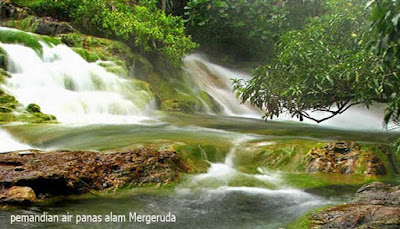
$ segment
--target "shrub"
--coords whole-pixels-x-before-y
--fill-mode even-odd
[[[156,6],[156,1],[142,1],[140,5],[131,6],[127,4],[118,2],[109,3],[103,0],[83,0],[76,13],[73,17],[75,23],[82,26],[86,31],[96,34],[101,34],[113,38],[118,38],[123,40],[132,47],[136,48],[145,53],[150,54],[160,54],[168,61],[175,65],[179,65],[183,56],[196,47],[195,43],[191,41],[190,37],[186,36],[184,24],[181,18],[164,14]]]

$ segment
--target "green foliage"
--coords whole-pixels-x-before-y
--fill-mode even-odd
[[[286,4],[282,1],[275,0],[269,1],[258,0],[254,1],[250,0],[192,0],[187,4],[185,15],[189,33],[193,35],[194,39],[202,45],[208,52],[215,53],[223,53],[232,56],[238,61],[258,60],[257,61],[267,60],[273,56],[275,47],[275,43],[279,36],[290,27],[300,27],[314,13],[318,12],[319,1],[290,1]]]
[[[301,119],[307,118],[320,122],[344,112],[350,107],[357,104],[369,106],[374,102],[385,102],[391,86],[395,83],[390,80],[394,77],[389,74],[377,64],[376,59],[368,49],[364,41],[366,29],[364,5],[350,4],[346,1],[333,1],[327,7],[329,12],[325,15],[314,19],[302,30],[289,31],[280,40],[278,56],[272,64],[255,69],[254,78],[248,82],[235,81],[235,88],[242,101],[250,101],[253,105],[266,110],[266,118],[272,118],[286,112]],[[320,111],[327,112],[327,117],[320,119],[316,119],[309,114],[314,111]]]
[[[372,29],[374,33],[373,47],[373,51],[378,55],[382,57],[385,63],[391,62],[395,58],[400,59],[400,1],[386,0],[372,0],[368,3],[373,6],[371,17],[372,22]]]
[[[136,48],[149,55],[160,54],[167,60],[176,65],[179,65],[183,56],[188,52],[195,48],[196,44],[191,41],[185,34],[185,29],[182,21],[179,17],[169,16],[166,15],[156,8],[155,1],[143,1],[141,5],[136,5],[133,7],[129,5],[117,2],[110,4],[103,0],[83,0],[74,17],[75,23],[80,25],[86,30],[95,34],[101,34],[106,36],[119,38]]]
[[[42,0],[32,7],[33,9],[38,15],[43,16],[50,16],[65,21],[71,21],[72,17],[72,14],[76,11],[80,4],[81,0]]]
[[[385,119],[386,124],[391,120],[399,126],[400,114],[400,98],[399,85],[400,63],[400,1],[382,0],[371,0],[368,6],[373,5],[371,19],[373,22],[371,27],[372,29],[372,40],[371,42],[372,50],[379,58],[382,63],[382,68],[391,73],[391,82],[385,89],[385,93],[388,98]]]

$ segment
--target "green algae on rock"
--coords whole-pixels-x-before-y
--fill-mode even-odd
[[[0,27],[0,42],[8,44],[18,44],[26,46],[31,48],[35,51],[41,56],[43,52],[43,48],[41,42],[51,46],[60,44],[61,42],[59,39],[46,36],[42,36],[35,34],[22,31],[14,29]]]

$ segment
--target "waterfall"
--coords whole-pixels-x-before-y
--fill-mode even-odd
[[[55,115],[59,121],[69,123],[115,123],[128,122],[133,123],[148,119],[145,109],[149,107],[150,96],[147,92],[135,90],[134,80],[125,79],[107,71],[97,63],[89,63],[67,46],[63,45],[52,46],[41,42],[44,54],[40,55],[31,48],[17,44],[6,44],[0,43],[0,47],[7,53],[8,61],[8,70],[12,76],[1,88],[16,97],[19,102],[26,106],[31,103],[38,104],[44,113]],[[4,28],[0,29],[9,30]]]
[[[240,104],[240,101],[236,98],[234,93],[231,78],[251,79],[250,75],[244,73],[231,70],[209,62],[197,54],[188,55],[184,60],[184,65],[185,69],[192,78],[198,87],[208,93],[223,109],[222,114],[229,116],[237,116],[259,118],[261,117],[261,112],[247,104]]]
[[[239,100],[236,98],[232,89],[232,78],[236,78],[248,80],[252,76],[242,72],[234,71],[212,63],[206,60],[201,56],[197,54],[188,55],[184,60],[184,65],[186,70],[191,76],[198,87],[205,91],[210,95],[224,108],[223,113],[224,115],[233,116],[238,116],[255,118],[259,119],[263,113],[247,104],[243,105],[239,105]],[[364,107],[353,107],[344,113],[326,121],[318,125],[346,129],[373,130],[383,130],[384,104],[375,104],[368,109]],[[298,118],[293,118],[288,114],[283,114],[278,118],[274,118],[274,120],[286,121],[298,121]],[[323,112],[313,112],[312,115],[316,118],[323,118],[327,116],[327,114]],[[313,121],[305,118],[304,122],[310,124],[317,124]]]

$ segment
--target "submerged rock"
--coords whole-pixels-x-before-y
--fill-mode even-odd
[[[374,152],[364,152],[357,143],[351,142],[338,142],[336,143],[330,143],[321,148],[313,148],[307,155],[307,163],[306,172],[312,173],[317,172],[348,174],[353,174],[362,172],[367,175],[384,175],[387,173],[384,165],[379,158]]]
[[[139,185],[153,183],[167,183],[173,181],[178,178],[180,172],[184,172],[188,170],[176,152],[160,152],[148,149],[138,149],[138,150],[114,153],[105,153],[82,151],[63,151],[49,152],[31,151],[15,152],[0,154],[0,187],[9,191],[15,189],[13,186],[22,186],[30,188],[40,197],[85,193],[97,190],[102,190],[129,185]]]
[[[358,190],[352,203],[338,206],[322,211],[315,213],[310,217],[311,223],[311,228],[400,228],[400,186],[395,187],[393,188],[389,185],[384,184],[380,182],[375,182],[370,184],[365,185]]]

